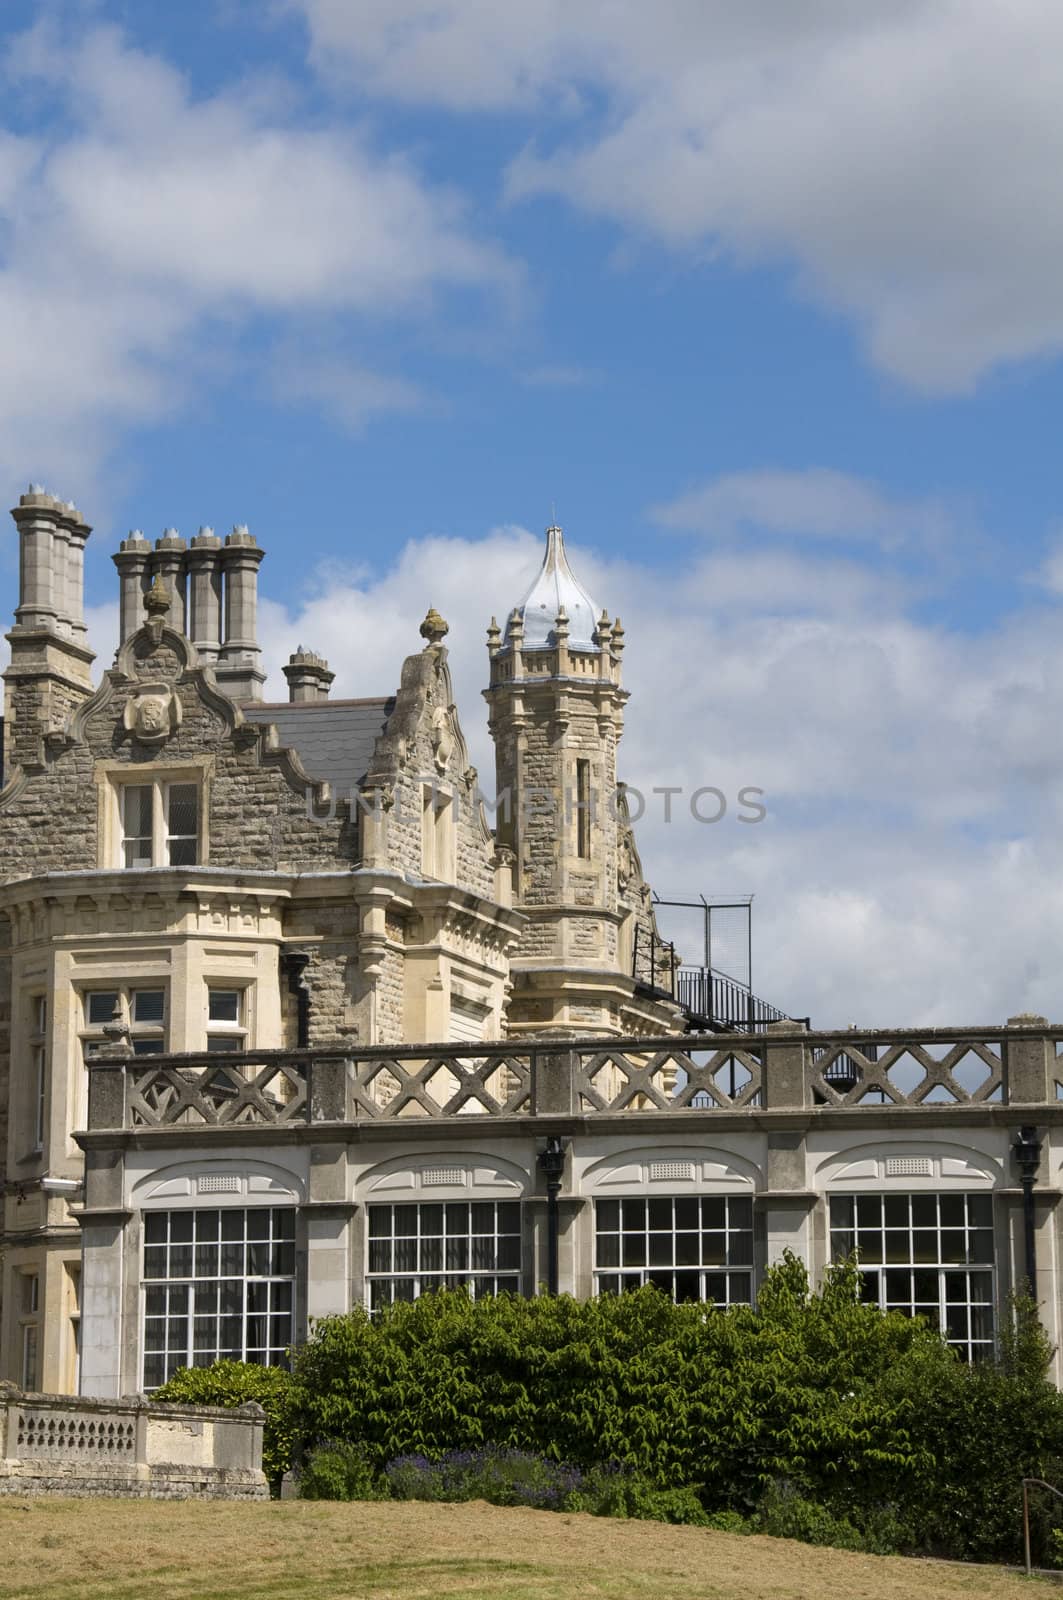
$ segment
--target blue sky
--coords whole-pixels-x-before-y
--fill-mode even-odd
[[[464,720],[487,768],[480,702],[483,624],[517,598],[535,564],[535,542],[555,506],[578,567],[629,629],[629,775],[763,784],[771,807],[764,830],[644,828],[643,856],[661,891],[756,892],[760,969],[774,973],[778,1002],[827,1020],[945,1019],[1053,1006],[1063,931],[1057,852],[1063,560],[1058,432],[1063,402],[1063,223],[1057,188],[1063,125],[1063,15],[1050,0],[866,0],[859,8],[786,0],[616,0],[528,0],[512,11],[477,0],[187,0],[181,5],[7,2],[0,18],[0,476],[12,497],[31,479],[77,501],[96,527],[86,579],[102,666],[110,656],[114,586],[108,554],[127,530],[247,522],[265,546],[263,638],[273,670],[297,641],[329,651],[341,693],[384,692],[416,637],[416,618],[446,595]],[[9,535],[3,572],[14,604],[15,550]]]

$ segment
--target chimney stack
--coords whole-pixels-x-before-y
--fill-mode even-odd
[[[215,673],[218,684],[236,702],[261,699],[265,675],[261,667],[261,652],[257,639],[257,571],[264,554],[245,525],[236,525],[226,540],[219,556],[225,581],[225,635]]]
[[[131,531],[127,539],[122,540],[118,551],[111,556],[118,570],[120,581],[120,644],[124,644],[140,627],[144,621],[143,599],[147,586],[147,575],[151,546],[138,529]]]
[[[166,618],[167,625],[179,634],[186,634],[185,571],[186,544],[174,528],[167,528],[156,542],[150,565],[151,578],[159,577],[168,589],[171,599],[169,612]]]
[[[203,663],[214,666],[219,661],[222,633],[222,575],[221,558],[222,542],[209,526],[202,526],[197,536],[192,539],[186,560],[189,577],[189,635]]]
[[[312,651],[307,651],[300,645],[295,653],[290,656],[289,661],[282,669],[289,686],[289,702],[294,703],[320,702],[327,699],[330,687],[335,675],[329,668],[326,660]]]
[[[42,738],[61,731],[72,708],[92,690],[90,669],[94,656],[87,644],[83,612],[83,561],[85,544],[91,529],[72,503],[57,499],[38,485],[31,485],[11,513],[18,529],[20,558],[19,601],[10,633],[11,661],[4,674],[6,770],[42,760]]]

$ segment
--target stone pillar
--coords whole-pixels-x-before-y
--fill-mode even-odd
[[[1036,1014],[1024,1013],[1008,1019],[1007,1028],[1017,1030],[1005,1040],[1003,1070],[1006,1102],[1010,1105],[1035,1105],[1055,1104],[1055,1086],[1049,1064],[1054,1065],[1054,1045],[1049,1042],[1047,1018]]]
[[[5,686],[4,737],[6,775],[10,777],[17,766],[33,766],[44,760],[45,740],[64,733],[72,710],[92,691],[91,666],[93,659],[82,629],[75,635],[73,613],[80,613],[80,587],[70,577],[72,538],[79,555],[90,530],[73,507],[33,485],[11,512],[18,528],[20,561],[19,602],[8,638],[11,646],[10,662],[3,674]]]
[[[173,528],[168,528],[157,541],[151,563],[152,576],[160,578],[170,593],[170,608],[166,620],[167,625],[180,634],[186,634],[185,571],[186,543]]]
[[[350,1245],[351,1221],[359,1208],[349,1199],[346,1145],[317,1142],[312,1149],[307,1201],[300,1207],[300,1215],[306,1230],[306,1321],[330,1315],[343,1315],[350,1309],[351,1277]]]
[[[209,526],[202,526],[191,541],[186,560],[188,576],[188,634],[204,664],[215,664],[220,656],[222,632],[222,598],[221,541]]]
[[[81,1226],[82,1252],[80,1394],[96,1398],[111,1399],[120,1397],[123,1392],[124,1329],[123,1324],[123,1255],[125,1228],[131,1213],[121,1208],[111,1210],[85,1211],[77,1218]]]
[[[112,558],[119,572],[120,584],[120,643],[124,644],[140,627],[144,620],[143,599],[147,584],[148,561],[151,554],[151,546],[139,529],[131,531]]]
[[[57,502],[57,513],[53,527],[52,562],[52,585],[56,632],[67,639],[71,636],[69,583],[70,549],[70,533],[66,515],[66,503]]]
[[[289,661],[282,669],[289,688],[289,701],[293,703],[317,702],[327,699],[330,687],[335,675],[329,668],[326,660],[312,651],[306,651],[300,644],[296,652],[290,656]]]
[[[54,632],[57,618],[55,571],[55,537],[60,503],[38,485],[31,485],[11,513],[18,527],[20,560],[19,603],[15,612],[15,627],[26,632],[44,630]]]
[[[91,528],[71,503],[67,520],[69,547],[67,575],[67,598],[72,638],[84,644],[87,638],[87,630],[84,618],[84,559],[85,547]]]
[[[776,1044],[770,1044],[765,1052],[763,1071],[762,1100],[766,1109],[804,1109],[811,1104],[809,1077],[810,1060],[807,1044],[792,1035],[807,1031],[806,1024],[787,1020],[767,1024],[766,1035],[779,1034],[790,1036]]]
[[[238,524],[227,538],[220,554],[225,581],[225,636],[216,673],[217,681],[235,701],[260,700],[265,675],[261,669],[261,653],[257,639],[257,571],[264,554],[246,527]]]

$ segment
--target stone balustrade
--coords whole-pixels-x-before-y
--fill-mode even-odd
[[[500,1118],[580,1117],[594,1120],[640,1112],[683,1118],[798,1111],[819,1117],[883,1107],[917,1115],[939,1107],[1043,1106],[1063,1099],[1063,1026],[1021,1015],[1002,1027],[810,1031],[790,1022],[775,1023],[759,1033],[648,1038],[557,1039],[460,1047],[451,1044],[354,1049],[104,1058],[90,1061],[89,1132],[181,1126],[273,1126],[469,1116]]]
[[[103,1401],[59,1395],[24,1393],[8,1383],[0,1383],[0,1495],[52,1494],[83,1497],[266,1499],[270,1493],[261,1466],[264,1411],[254,1403],[231,1409],[150,1402],[142,1398]]]

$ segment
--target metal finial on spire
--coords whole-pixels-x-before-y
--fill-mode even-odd
[[[561,527],[554,522],[546,531],[546,550],[541,571],[517,610],[523,625],[523,648],[532,650],[549,648],[553,644],[558,614],[563,611],[569,622],[568,642],[571,649],[591,651],[600,648],[595,636],[598,609],[569,566]],[[507,629],[507,638],[512,629],[511,624]]]

